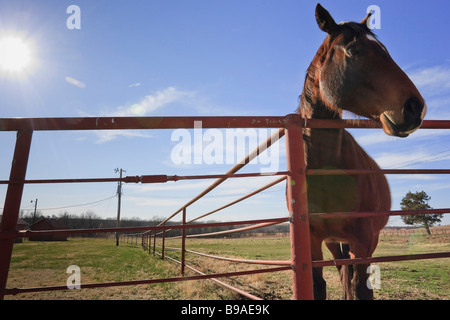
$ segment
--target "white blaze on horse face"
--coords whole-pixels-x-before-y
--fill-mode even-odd
[[[370,34],[366,34],[366,36],[368,40],[376,42],[387,54],[387,51],[385,47],[373,36]]]

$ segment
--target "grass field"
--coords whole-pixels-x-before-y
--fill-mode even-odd
[[[27,242],[15,244],[7,288],[64,285],[69,275],[65,272],[69,265],[79,265],[81,272],[81,283],[89,283],[175,277],[180,275],[180,265],[161,260],[158,256],[154,257],[143,250],[141,246],[123,243],[117,248],[114,241],[102,239],[70,239],[64,242]],[[375,290],[375,299],[450,299],[450,266],[449,259],[433,259],[429,260],[380,263],[381,289]],[[156,299],[160,300],[189,299],[242,299],[239,295],[208,280],[171,283],[133,286],[20,294],[15,296],[9,295],[5,299]],[[246,238],[242,239],[187,239],[187,249],[213,254],[254,259],[287,260],[291,257],[289,238]],[[415,235],[408,237],[382,237],[374,256],[379,256],[450,251],[450,234],[433,236]],[[266,299],[291,299],[291,271],[253,275],[232,278],[225,281]],[[245,265],[215,260],[187,254],[188,263],[205,272],[228,272],[246,269],[264,268],[267,266]],[[328,299],[341,299],[341,291],[336,267],[325,267],[324,272],[328,290]],[[332,258],[325,249],[325,259]],[[166,244],[170,246],[178,246],[177,242]],[[177,256],[178,252],[174,251],[167,254]]]

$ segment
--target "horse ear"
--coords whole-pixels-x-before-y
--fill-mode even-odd
[[[372,15],[372,11],[370,11],[367,15],[360,23],[363,24],[367,25],[367,23],[369,20],[369,19]]]
[[[319,2],[316,6],[315,11],[316,20],[318,25],[321,30],[329,34],[331,34],[337,30],[338,26],[332,17],[326,9],[324,9]]]

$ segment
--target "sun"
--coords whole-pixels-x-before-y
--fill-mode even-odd
[[[28,67],[30,67],[32,59],[32,54],[30,46],[24,39],[16,36],[8,36],[6,37],[0,38],[0,69],[7,72],[19,74],[27,70]]]

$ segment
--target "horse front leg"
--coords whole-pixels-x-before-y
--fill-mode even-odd
[[[354,266],[354,276],[352,282],[352,288],[355,293],[356,299],[361,300],[374,300],[373,290],[368,284],[368,279],[370,275],[368,271],[369,271],[370,264],[359,264]]]
[[[326,300],[326,282],[323,278],[323,267],[312,268],[313,281],[314,297],[315,300]],[[322,240],[311,234],[311,253],[312,261],[323,260],[322,245]]]
[[[351,282],[353,277],[353,265],[337,265],[338,273],[339,271],[340,281],[342,286],[343,298],[345,300],[353,300],[354,295]],[[332,254],[335,260],[342,259],[350,259],[349,250],[349,245],[344,243],[334,242],[326,242],[326,245]]]
[[[359,264],[354,266],[354,272],[352,282],[352,289],[355,294],[356,299],[361,300],[374,300],[373,289],[368,283],[368,281],[370,274],[370,264]],[[363,242],[359,242],[350,246],[354,257],[371,257],[376,247],[378,240],[378,235],[374,235],[373,238]]]

